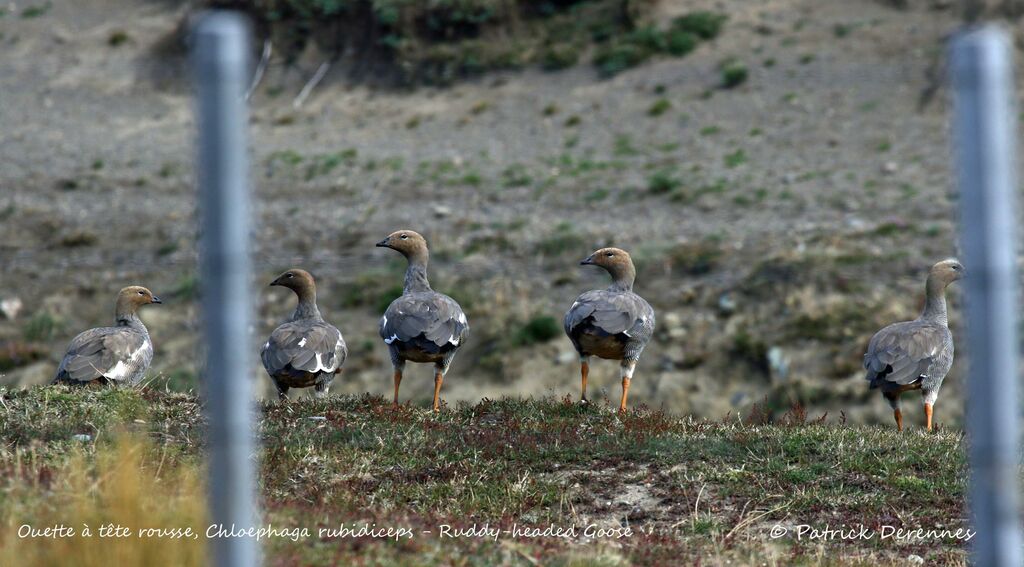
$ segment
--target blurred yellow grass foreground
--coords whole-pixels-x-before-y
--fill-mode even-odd
[[[206,565],[205,496],[198,466],[185,464],[169,465],[158,457],[152,462],[144,456],[154,451],[149,442],[134,436],[124,435],[115,444],[73,448],[60,465],[38,464],[32,447],[20,452],[13,468],[8,470],[2,505],[5,526],[0,535],[0,563],[5,565],[62,566],[71,562],[80,567],[118,565]],[[94,450],[96,459],[89,459],[87,453]]]

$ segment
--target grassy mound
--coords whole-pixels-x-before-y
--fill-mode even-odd
[[[815,540],[768,536],[774,526],[856,527],[963,528],[965,471],[962,433],[955,431],[897,433],[889,428],[855,427],[807,419],[796,409],[774,424],[762,424],[763,414],[715,422],[679,418],[642,407],[619,416],[602,402],[583,407],[569,400],[490,400],[433,413],[409,406],[395,408],[378,396],[346,397],[262,405],[259,419],[261,486],[266,521],[281,529],[309,529],[309,535],[269,537],[264,543],[271,565],[340,564],[642,564],[897,564],[913,553],[933,564],[963,564],[964,545],[955,541]],[[144,520],[207,532],[197,505],[203,492],[192,487],[201,467],[205,427],[196,399],[190,395],[128,390],[89,391],[52,387],[1,392],[0,479],[1,558],[44,557],[53,540],[11,537],[22,523],[119,521],[129,528]],[[410,537],[340,537],[318,530],[366,525],[409,530]],[[154,546],[154,540],[130,537],[106,542],[108,556],[147,557],[132,546]],[[171,502],[158,517],[145,515],[149,492]],[[563,529],[562,537],[513,536],[511,529],[547,529]],[[484,524],[499,536],[443,537]],[[82,537],[61,542],[67,554],[94,544]],[[125,461],[136,470],[136,481],[118,483]],[[116,500],[124,514],[116,519],[100,509]],[[198,557],[180,550],[181,564],[196,564]]]
[[[550,0],[539,2],[520,0],[443,0],[428,2],[405,0],[231,0],[210,2],[215,5],[240,8],[250,13],[288,59],[297,57],[310,43],[335,56],[349,55],[356,75],[365,78],[385,76],[407,84],[443,84],[491,70],[520,68],[534,64],[550,71],[570,67],[592,55],[592,61],[602,75],[609,76],[639,64],[656,55],[684,56],[701,42],[718,36],[726,17],[708,12],[696,12],[674,19],[667,28],[649,23],[650,0]]]

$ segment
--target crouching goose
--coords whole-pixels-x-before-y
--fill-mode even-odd
[[[317,397],[326,396],[331,382],[340,371],[347,357],[347,348],[339,329],[325,322],[316,304],[316,286],[313,276],[302,269],[289,269],[271,282],[269,286],[282,286],[293,290],[298,298],[296,309],[290,318],[274,330],[261,350],[261,358],[264,366],[278,390],[279,399],[286,400],[289,388],[301,388],[314,387]]]
[[[399,389],[406,362],[433,363],[435,367],[435,383],[433,401],[433,411],[439,411],[439,397],[444,377],[456,352],[463,344],[468,335],[469,328],[466,316],[457,302],[450,297],[432,290],[427,278],[427,268],[429,256],[426,240],[419,234],[410,230],[401,230],[393,233],[375,246],[390,248],[401,253],[408,261],[403,294],[389,305],[380,322],[379,333],[388,346],[394,370],[394,404],[398,404]]]
[[[153,356],[153,347],[147,328],[137,316],[137,311],[142,305],[163,303],[149,289],[139,286],[129,286],[120,290],[117,297],[115,312],[115,326],[95,328],[80,333],[70,343],[53,379],[53,383],[83,384],[123,384],[136,385],[141,381],[149,367]]]
[[[870,340],[863,362],[870,389],[879,389],[892,407],[898,430],[902,431],[902,414],[900,408],[900,394],[909,390],[921,390],[927,429],[932,430],[933,408],[942,382],[951,367],[954,356],[954,345],[948,325],[945,290],[949,284],[964,277],[964,268],[956,259],[948,259],[933,265],[926,281],[926,303],[923,311],[917,319],[890,325],[877,332]]]
[[[655,313],[649,303],[632,291],[636,271],[630,256],[626,251],[616,248],[602,248],[580,263],[584,265],[596,265],[608,271],[614,281],[608,289],[588,291],[579,296],[565,315],[564,328],[580,357],[581,365],[581,401],[587,402],[586,392],[590,357],[595,355],[600,358],[621,361],[622,393],[619,410],[625,412],[629,387],[634,370],[642,351],[652,336],[655,324]]]

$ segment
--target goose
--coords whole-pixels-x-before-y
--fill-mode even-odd
[[[142,380],[152,361],[153,347],[148,330],[136,314],[142,305],[163,303],[148,289],[141,286],[128,286],[118,292],[115,307],[115,326],[89,329],[77,335],[69,344],[53,379],[53,383],[78,384],[121,384],[136,385]]]
[[[582,261],[580,265],[593,265],[605,269],[612,278],[612,285],[606,289],[587,291],[577,298],[566,313],[564,319],[564,329],[579,356],[581,364],[581,402],[587,403],[587,383],[591,356],[620,361],[622,392],[619,410],[626,411],[628,393],[635,367],[645,347],[652,337],[655,325],[655,314],[650,304],[632,290],[637,271],[627,251],[617,248],[601,248]]]
[[[965,270],[957,259],[947,259],[933,265],[926,280],[926,300],[924,309],[918,319],[891,324],[878,331],[870,340],[863,362],[870,389],[879,389],[892,408],[898,431],[903,431],[903,422],[900,401],[901,393],[911,390],[921,390],[927,430],[931,432],[933,425],[933,407],[944,379],[952,365],[954,354],[954,342],[948,324],[945,288],[965,275]]]
[[[277,388],[280,400],[287,400],[288,389],[314,387],[317,397],[326,397],[331,382],[341,371],[347,356],[347,347],[340,331],[324,320],[317,306],[315,280],[309,272],[296,268],[284,272],[271,282],[269,286],[281,286],[292,290],[298,298],[296,309],[290,317],[273,331],[260,352],[263,365]]]
[[[406,361],[434,364],[435,381],[432,410],[439,411],[440,393],[444,378],[458,349],[464,345],[469,331],[467,317],[458,303],[450,297],[432,289],[427,278],[429,255],[427,242],[423,236],[413,230],[399,230],[389,235],[375,246],[389,248],[402,254],[408,263],[402,295],[391,303],[380,320],[379,333],[388,348],[394,370],[394,405],[398,404],[400,386]]]

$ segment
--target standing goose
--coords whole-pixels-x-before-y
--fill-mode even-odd
[[[316,304],[316,286],[313,276],[302,269],[290,269],[271,282],[269,286],[284,286],[294,291],[298,298],[296,309],[290,318],[274,330],[261,350],[261,358],[264,366],[276,386],[281,400],[287,400],[288,388],[305,388],[313,386],[318,397],[326,396],[331,382],[341,370],[347,356],[347,348],[339,329],[325,322]]]
[[[469,328],[466,316],[457,302],[450,297],[432,290],[427,278],[427,268],[429,257],[427,242],[420,234],[410,230],[400,230],[391,234],[375,246],[390,248],[401,253],[408,261],[403,294],[389,305],[380,322],[379,334],[388,346],[394,370],[394,404],[398,404],[399,389],[406,361],[435,364],[435,383],[433,401],[433,411],[439,411],[439,397],[444,377],[458,348],[462,346],[468,334]]]
[[[115,326],[95,328],[80,333],[70,343],[53,379],[53,383],[83,384],[121,384],[136,385],[141,381],[149,367],[153,356],[153,346],[147,329],[137,315],[137,311],[142,305],[163,303],[149,289],[139,286],[129,286],[120,290],[117,297],[115,312]]]
[[[956,259],[947,259],[935,264],[931,269],[926,282],[926,303],[923,311],[917,319],[890,325],[877,332],[870,341],[863,362],[870,389],[880,389],[892,407],[898,430],[902,431],[902,415],[900,407],[900,394],[905,391],[921,389],[928,431],[932,431],[933,409],[942,382],[952,365],[954,354],[954,345],[948,325],[945,289],[951,283],[962,278],[964,274],[964,267]]]
[[[584,265],[596,265],[608,271],[613,281],[609,289],[588,291],[579,296],[565,315],[564,328],[580,357],[581,365],[581,401],[587,402],[586,392],[590,357],[595,356],[605,359],[621,361],[622,394],[620,404],[620,411],[625,411],[630,383],[637,362],[644,348],[652,337],[655,324],[655,314],[649,303],[632,291],[636,273],[632,260],[626,251],[616,248],[602,248],[580,263]]]

